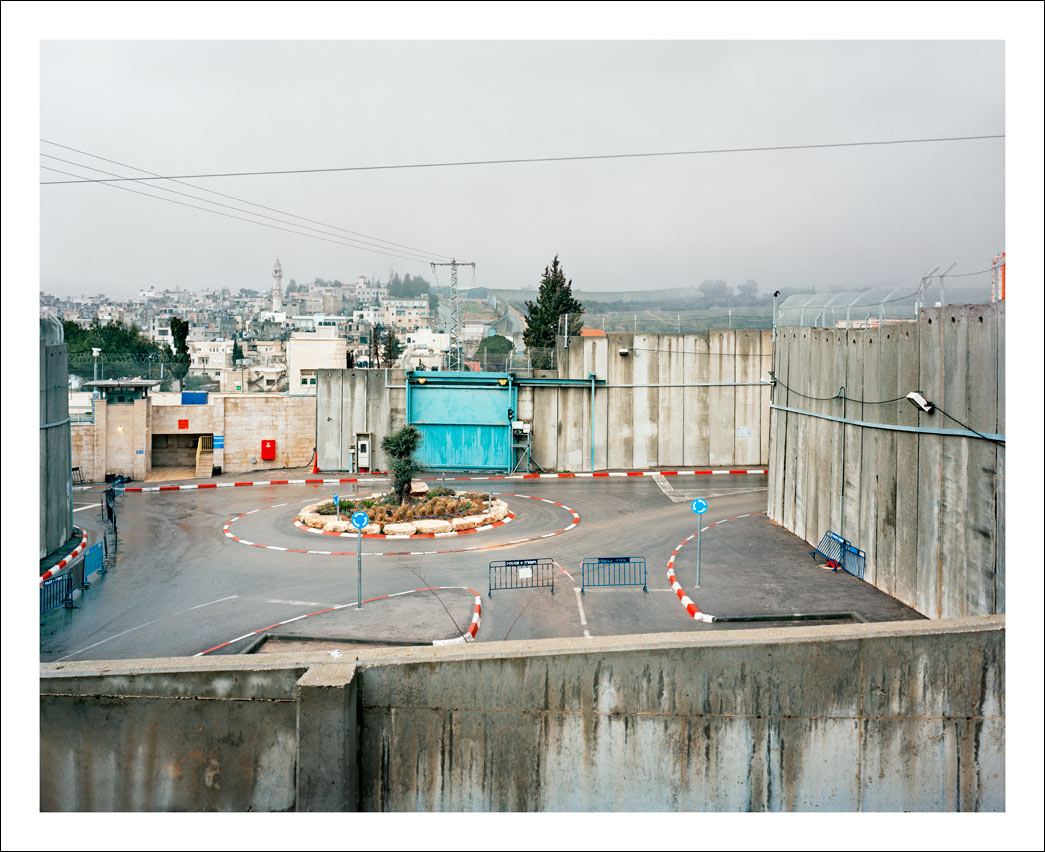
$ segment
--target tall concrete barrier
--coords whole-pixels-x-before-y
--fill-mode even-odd
[[[71,448],[68,400],[68,356],[61,323],[52,318],[41,318],[40,323],[40,509],[39,556],[41,560],[67,542],[72,534],[71,475]]]
[[[542,376],[576,381],[573,386],[519,386],[517,418],[531,424],[531,456],[544,470],[580,472],[591,470],[724,466],[747,467],[767,465],[769,459],[771,342],[770,330],[717,329],[701,334],[614,334],[598,338],[575,338],[557,348],[557,371]],[[326,470],[348,470],[357,433],[374,435],[373,469],[388,467],[380,449],[380,439],[406,423],[405,375],[403,370],[320,370],[318,374],[316,418],[320,467]],[[598,381],[593,397],[587,382],[593,374]]]
[[[47,664],[41,671],[41,810],[704,811],[1003,811],[1005,804],[1004,616],[951,620],[533,641],[352,652],[350,662],[332,662],[328,654]]]
[[[957,433],[969,428],[984,435],[1004,435],[1004,302],[993,305],[959,305],[923,310],[918,321],[865,329],[779,328],[774,355],[774,372],[779,381],[773,392],[768,512],[772,519],[814,545],[831,528],[866,552],[866,580],[930,618],[942,618],[1005,612],[1005,443]],[[932,415],[921,412],[904,398],[915,390],[938,407]]]

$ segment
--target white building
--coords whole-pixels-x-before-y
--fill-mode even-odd
[[[347,363],[347,348],[345,339],[337,334],[337,328],[322,327],[313,332],[294,332],[287,343],[287,368],[288,392],[292,394],[315,394],[317,370],[321,368],[344,369]]]

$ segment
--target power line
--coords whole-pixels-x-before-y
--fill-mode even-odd
[[[401,244],[372,236],[301,216],[224,193],[187,183],[173,178],[172,181],[199,190],[283,215],[331,228],[391,246],[405,249],[422,254],[430,255],[437,258],[445,258],[449,256],[418,249],[405,244]],[[123,163],[62,144],[41,138],[41,142],[123,167],[145,172],[153,177],[160,178],[158,174],[149,170]],[[98,168],[94,171],[103,171]]]
[[[360,241],[342,237],[337,234],[322,230],[306,225],[301,225],[264,214],[259,214],[236,206],[210,200],[194,195],[165,187],[152,187],[158,190],[193,199],[208,204],[244,213],[248,215],[270,220],[341,239],[350,239],[352,244],[356,247],[363,248],[367,245],[383,248],[387,247],[371,243],[354,245]],[[86,168],[104,174],[115,174],[99,168],[47,154],[41,154],[40,156],[78,167]],[[429,259],[423,256],[419,256],[414,259],[420,262],[429,262]]]
[[[105,183],[108,187],[141,195],[165,202],[194,209],[260,226],[282,231],[350,248],[359,249],[414,262],[428,263],[415,258],[403,255],[355,245],[338,240],[330,239],[250,219],[195,205],[121,186]],[[46,166],[40,166],[41,169],[78,177],[82,176]],[[83,178],[87,182],[94,182],[89,178]]]
[[[166,180],[226,177],[258,176],[409,169],[558,162],[685,156],[842,148],[999,139],[1005,138],[1004,134],[991,135],[884,140],[796,145],[747,147],[658,152],[519,158],[362,166],[211,173],[177,175],[146,178],[113,178],[102,182]],[[41,182],[42,186],[85,182],[80,181],[53,181]]]

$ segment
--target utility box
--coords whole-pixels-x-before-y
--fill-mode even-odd
[[[371,468],[372,448],[372,433],[357,433],[356,438],[356,464],[359,473],[369,473]]]
[[[261,440],[261,459],[265,461],[271,461],[276,459],[276,444],[275,440]]]

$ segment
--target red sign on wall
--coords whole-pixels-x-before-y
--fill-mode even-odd
[[[178,419],[178,429],[183,429],[187,430],[189,427],[189,423],[188,419]]]

